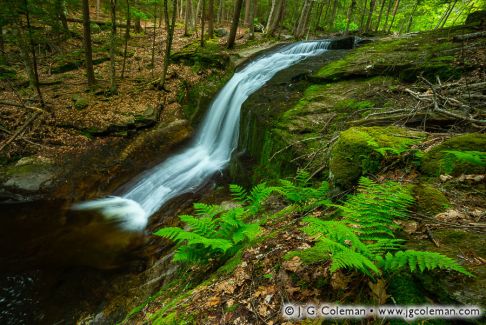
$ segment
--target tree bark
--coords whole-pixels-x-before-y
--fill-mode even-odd
[[[455,0],[452,5],[450,9],[446,15],[442,23],[440,28],[444,28],[445,24],[447,21],[454,8],[457,3],[458,0]]]
[[[250,25],[250,13],[252,5],[252,0],[245,0],[245,9],[244,22],[245,26],[249,27]]]
[[[382,16],[383,11],[385,6],[386,0],[382,0],[381,6],[378,18],[375,29],[374,30],[376,33],[379,29],[379,28]]]
[[[255,2],[258,0],[247,0],[250,1],[250,15],[249,19],[250,23],[249,25],[250,39],[254,39],[254,21],[257,3]]]
[[[348,10],[347,17],[347,21],[346,25],[345,34],[348,34],[349,32],[349,27],[354,14],[354,12],[356,5],[356,0],[352,0],[351,3],[351,4]]]
[[[208,0],[208,36],[211,40],[214,36],[214,0]]]
[[[375,8],[376,2],[376,0],[370,0],[370,6],[367,20],[366,25],[365,31],[368,32],[370,31],[371,27],[372,16]]]
[[[267,23],[266,30],[266,34],[271,35],[273,35],[278,27],[279,27],[283,11],[284,1],[284,0],[272,0],[272,5],[271,9]]]
[[[175,26],[177,9],[177,0],[172,1],[173,8],[171,20],[169,20],[168,5],[168,0],[164,0],[164,12],[165,24],[167,31],[166,45],[164,58],[163,65],[163,69],[161,79],[159,85],[160,89],[164,89],[168,68],[170,64],[170,57],[173,38]]]
[[[204,34],[205,30],[205,0],[202,0],[201,20],[201,31],[200,46],[203,47],[205,46]]]
[[[85,54],[86,68],[87,80],[90,87],[94,85],[96,82],[94,74],[93,64],[92,59],[92,46],[90,25],[89,6],[89,0],[82,0],[83,10],[83,39]]]
[[[304,3],[302,11],[294,36],[297,38],[302,38],[308,25],[309,18],[312,8],[312,3],[314,3],[310,0],[305,0]]]
[[[392,20],[388,29],[388,32],[389,34],[393,26],[397,11],[399,6],[400,0],[395,0],[395,3],[393,12],[392,16]]]
[[[116,77],[115,55],[116,45],[116,37],[117,39],[116,30],[116,0],[110,0],[111,17],[112,25],[111,31],[110,58],[110,77],[111,83],[110,90],[111,94],[115,94],[117,90]]]
[[[389,18],[389,15],[391,11],[392,6],[394,2],[394,0],[389,0],[386,16],[384,25],[382,31],[386,31],[387,26]]]
[[[218,11],[217,18],[217,22],[220,24],[222,21],[224,5],[224,1],[223,0],[219,0]]]
[[[359,29],[360,32],[363,32],[365,27],[364,24],[365,24],[365,20],[367,4],[367,0],[363,0],[363,10],[362,10],[360,22]]]
[[[99,19],[100,8],[100,4],[101,0],[96,0],[96,19]]]
[[[126,21],[125,38],[124,51],[122,69],[121,76],[122,80],[124,77],[126,64],[127,54],[128,43],[130,36],[130,27],[131,23],[130,10],[130,0],[126,0],[126,7],[127,5],[126,11],[127,9]]]
[[[191,0],[186,0],[185,2],[185,6],[184,25],[184,36],[189,36],[189,29],[191,17],[191,10],[192,5]]]
[[[235,7],[233,19],[229,36],[227,44],[228,49],[232,49],[234,47],[238,26],[241,12],[243,0],[235,0]]]
[[[5,43],[3,35],[3,25],[0,21],[0,64],[5,64],[7,63],[7,59],[5,51]]]

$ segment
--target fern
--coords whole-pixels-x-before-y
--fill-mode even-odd
[[[482,166],[482,167],[486,166],[486,153],[477,151],[465,151],[448,150],[444,151],[446,154],[441,162],[441,166],[446,173],[451,173],[454,169],[457,162],[467,163],[473,165]]]
[[[180,220],[185,223],[188,230],[176,227],[168,227],[160,229],[153,234],[174,241],[178,246],[173,257],[173,262],[194,263],[207,263],[210,259],[225,260],[232,256],[245,245],[255,239],[261,230],[257,223],[246,223],[244,220],[258,212],[264,202],[274,189],[263,183],[254,187],[249,194],[241,187],[237,185],[230,185],[230,190],[236,201],[243,206],[226,210],[218,205],[210,205],[202,203],[194,203],[195,216],[189,215],[179,215]]]
[[[468,275],[472,275],[453,260],[438,253],[413,251],[401,251],[403,240],[394,238],[394,231],[398,226],[393,222],[394,218],[407,218],[409,208],[414,202],[409,190],[396,183],[390,182],[383,184],[377,184],[366,178],[361,178],[358,193],[350,197],[342,206],[336,205],[341,211],[342,219],[327,221],[312,217],[303,218],[307,224],[302,231],[316,240],[314,246],[308,249],[289,252],[286,257],[300,256],[304,263],[316,263],[322,261],[331,260],[330,271],[334,272],[340,269],[353,269],[370,276],[380,274],[384,271],[393,271],[407,267],[411,272],[438,269],[449,269]],[[393,255],[391,251],[397,251]]]

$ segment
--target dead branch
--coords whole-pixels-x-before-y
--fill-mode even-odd
[[[30,118],[28,118],[26,122],[14,132],[10,138],[3,142],[0,146],[0,152],[24,132],[31,123],[36,120],[36,118],[42,113],[38,112],[36,112],[32,114]]]
[[[0,101],[0,105],[10,106],[22,108],[29,109],[38,112],[44,113],[48,113],[47,111],[40,108],[17,103],[8,101]]]
[[[460,35],[454,36],[453,40],[456,41],[462,41],[469,40],[477,38],[485,37],[486,35],[486,31],[480,31],[482,32],[468,33],[470,34]]]

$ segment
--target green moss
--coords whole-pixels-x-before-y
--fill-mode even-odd
[[[421,304],[426,303],[426,299],[417,284],[414,280],[412,274],[405,272],[399,272],[401,273],[395,274],[388,279],[389,287],[389,292],[395,300],[396,304],[401,305],[417,305]]]
[[[414,194],[416,201],[416,208],[418,213],[429,216],[434,216],[439,213],[444,212],[450,205],[448,200],[442,192],[435,187],[431,185],[427,184],[421,184],[414,188]]]
[[[339,138],[332,148],[331,152],[330,167],[330,174],[333,180],[336,185],[346,187],[351,186],[363,175],[376,172],[379,168],[382,161],[388,158],[399,155],[409,149],[412,145],[420,142],[425,136],[423,133],[409,130],[404,128],[390,126],[388,127],[353,127],[341,133]]]
[[[455,155],[450,153],[450,151],[476,151],[484,154],[484,151],[486,147],[486,135],[478,133],[469,133],[471,134],[462,135],[453,137],[439,145],[423,155],[421,163],[421,171],[428,176],[437,176],[446,173],[451,175],[470,174],[478,174],[485,173],[486,169],[484,165],[472,163],[471,161],[465,160]]]

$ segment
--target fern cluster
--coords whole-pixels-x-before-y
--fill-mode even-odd
[[[370,276],[378,275],[385,271],[392,271],[404,268],[408,268],[411,272],[429,270],[440,268],[454,270],[463,274],[470,275],[466,270],[450,258],[435,252],[425,252],[409,250],[404,251],[400,250],[403,240],[394,238],[394,231],[398,227],[392,220],[407,217],[408,209],[414,202],[409,189],[393,182],[382,184],[377,184],[363,177],[360,181],[359,192],[347,200],[343,206],[336,206],[341,210],[342,220],[323,220],[312,217],[307,217],[303,220],[308,224],[302,229],[305,233],[315,238],[316,242],[314,246],[309,249],[289,252],[286,257],[299,256],[305,263],[313,263],[331,260],[330,271],[334,272],[340,269],[353,269]]]
[[[311,177],[307,171],[302,169],[298,171],[294,182],[282,179],[280,180],[281,186],[279,187],[274,187],[274,190],[282,195],[285,199],[298,206],[300,211],[303,212],[309,211],[317,207],[330,204],[330,202],[327,198],[327,193],[329,189],[329,186],[327,182],[322,182],[320,186],[317,188],[310,186],[309,181]]]
[[[486,165],[486,153],[477,151],[465,151],[449,150],[445,150],[446,155],[441,162],[441,166],[446,173],[451,173],[454,169],[457,162],[465,163],[478,166],[485,167]]]
[[[158,230],[154,234],[171,240],[179,244],[173,257],[173,262],[198,263],[205,263],[212,259],[224,260],[232,256],[247,243],[255,239],[260,230],[258,223],[246,223],[245,219],[258,212],[264,202],[274,189],[263,183],[256,186],[248,193],[242,187],[235,185],[230,185],[230,191],[240,206],[227,210],[219,205],[211,205],[200,203],[194,203],[195,216],[189,215],[179,215],[180,220],[186,224],[187,230],[177,227],[168,227]]]

